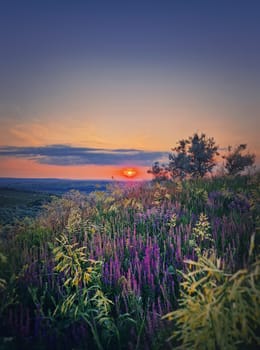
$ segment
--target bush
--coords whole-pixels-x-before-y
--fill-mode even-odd
[[[229,146],[228,150],[229,154],[222,157],[226,160],[225,169],[228,175],[237,175],[239,174],[247,168],[252,167],[255,161],[255,155],[249,153],[245,154],[241,154],[246,150],[247,146],[246,144],[241,144],[238,146],[232,151],[232,147]]]

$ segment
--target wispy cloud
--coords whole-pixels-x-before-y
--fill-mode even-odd
[[[160,159],[165,157],[166,153],[167,152],[145,151],[138,149],[112,149],[98,148],[76,147],[65,145],[47,145],[49,146],[35,147],[20,147],[8,146],[0,147],[0,157],[14,157],[31,159],[41,164],[68,166],[75,165],[109,165],[132,164],[147,166]]]

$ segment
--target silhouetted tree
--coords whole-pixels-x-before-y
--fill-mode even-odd
[[[219,154],[217,153],[218,148],[215,144],[214,138],[207,138],[205,134],[198,135],[197,133],[187,139],[179,140],[177,146],[171,150],[174,152],[169,155],[170,164],[169,162],[169,170],[173,178],[180,177],[178,178],[183,178],[187,176],[195,177],[204,177],[207,173],[211,172],[216,163],[214,157]]]
[[[246,150],[247,146],[246,144],[240,144],[240,145],[236,147],[233,151],[231,146],[228,147],[229,154],[222,157],[226,160],[225,169],[226,170],[228,175],[237,175],[239,174],[247,168],[253,166],[253,165],[255,161],[255,154],[251,154],[249,153],[245,154],[241,154]]]
[[[169,170],[167,166],[163,164],[161,165],[160,166],[159,162],[155,162],[152,167],[152,168],[147,171],[147,173],[151,174],[154,176],[154,180],[159,181],[164,181],[168,179],[169,179]]]

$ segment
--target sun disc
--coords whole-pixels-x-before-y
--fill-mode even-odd
[[[128,178],[134,178],[137,174],[137,170],[133,168],[126,168],[122,170],[123,177],[124,176]]]

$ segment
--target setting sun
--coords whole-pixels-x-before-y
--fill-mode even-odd
[[[128,178],[134,178],[137,174],[137,170],[133,168],[126,168],[122,170],[123,177],[124,176]]]

